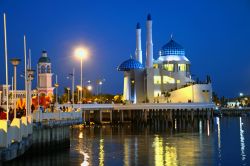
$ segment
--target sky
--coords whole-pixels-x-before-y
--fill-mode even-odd
[[[220,96],[224,96],[231,97],[236,96],[241,92],[250,95],[250,0],[160,0],[156,1],[150,0],[110,0],[100,1],[94,0],[90,1],[84,0],[20,0],[16,1],[12,0],[0,0],[0,14],[7,13],[7,32],[8,54],[9,58],[17,57],[23,59],[23,35],[26,34],[27,38],[27,47],[31,49],[32,59],[32,65],[34,69],[43,49],[47,51],[52,63],[52,68],[54,75],[58,75],[58,80],[60,87],[59,92],[63,92],[63,87],[71,86],[71,81],[65,78],[69,75],[74,67],[76,71],[76,84],[80,84],[80,60],[74,57],[74,49],[78,46],[83,46],[89,49],[89,57],[83,61],[83,77],[85,81],[90,80],[94,82],[99,79],[106,79],[101,90],[105,93],[122,93],[123,85],[123,73],[116,71],[119,64],[130,57],[130,54],[134,55],[135,49],[135,27],[137,22],[140,22],[142,29],[142,38],[143,60],[145,63],[146,29],[146,18],[148,13],[152,15],[153,27],[154,59],[158,58],[158,52],[162,46],[170,40],[171,33],[175,41],[182,45],[185,49],[187,58],[191,61],[191,72],[201,80],[205,80],[206,75],[210,75],[213,83],[213,90]],[[0,16],[0,84],[4,84],[5,80],[3,30],[3,16]],[[23,60],[22,63],[18,68],[18,89],[23,88],[24,80],[19,76],[24,70]],[[13,74],[13,67],[9,63],[9,71],[11,77]],[[36,80],[32,82],[35,88]]]

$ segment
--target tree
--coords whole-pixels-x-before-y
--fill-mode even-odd
[[[167,99],[167,103],[168,102],[170,101],[168,100],[171,95],[171,93],[169,92],[165,92],[164,95]]]
[[[123,96],[121,95],[115,95],[114,98],[114,102],[117,103],[122,103],[124,101],[122,100]]]

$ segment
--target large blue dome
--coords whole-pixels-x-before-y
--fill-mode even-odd
[[[180,44],[176,43],[172,38],[170,41],[161,48],[160,53],[159,51],[160,56],[167,56],[174,55],[181,56],[185,56],[185,51],[183,47]]]
[[[143,69],[143,65],[138,61],[134,59],[131,58],[127,60],[120,64],[118,68],[118,71],[128,71],[136,69]]]

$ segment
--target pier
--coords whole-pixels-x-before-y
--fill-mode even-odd
[[[73,104],[75,105],[68,104],[58,105],[58,108],[67,107],[67,108],[74,107],[74,109],[78,109],[82,110],[83,123],[84,122],[88,124],[92,122],[99,124],[108,123],[118,123],[131,122],[136,123],[140,122],[145,124],[149,124],[156,120],[160,120],[169,123],[173,123],[174,118],[189,118],[192,120],[195,118],[205,118],[209,119],[213,117],[213,111],[216,106],[212,103],[145,103],[143,104],[128,104],[124,105],[120,104]]]
[[[195,119],[210,119],[213,117],[214,103],[189,103],[167,104],[159,104],[148,103],[144,104],[129,104],[125,105],[119,104],[66,104],[58,105],[55,112],[44,112],[36,110],[30,117],[23,117],[20,119],[14,119],[11,123],[5,120],[0,120],[0,161],[4,161],[11,160],[21,155],[30,148],[38,150],[42,150],[50,148],[56,148],[62,145],[69,146],[69,126],[80,124],[89,124],[93,123],[98,124],[106,124],[104,123],[114,124],[131,123],[136,125],[140,124],[147,125],[154,125],[158,126],[162,125],[166,127],[173,126],[175,120],[184,119],[192,121]],[[59,109],[66,106],[70,112],[63,112]]]

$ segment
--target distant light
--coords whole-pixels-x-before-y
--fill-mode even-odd
[[[102,85],[104,83],[101,81],[100,80],[99,85]]]
[[[239,93],[239,95],[241,98],[244,94],[243,93]]]
[[[79,85],[77,85],[77,88],[80,92],[82,89],[83,88]]]
[[[87,89],[90,91],[92,90],[92,86],[90,85],[86,87],[88,88]]]

